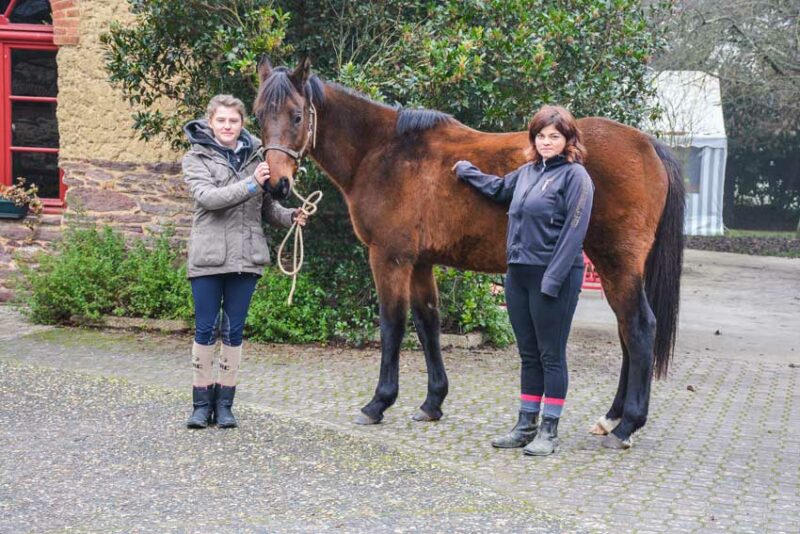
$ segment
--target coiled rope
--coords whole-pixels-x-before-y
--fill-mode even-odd
[[[293,278],[290,292],[288,297],[287,304],[292,306],[293,296],[296,288],[297,276],[302,268],[304,257],[304,247],[303,230],[297,221],[297,216],[295,220],[281,243],[277,251],[278,261],[278,266],[282,273]],[[323,196],[322,191],[318,190],[313,192],[306,197],[304,197],[297,192],[296,188],[292,187],[292,192],[302,203],[299,209],[308,216],[313,215],[317,211],[319,203]],[[283,250],[293,232],[294,234],[293,247],[292,266],[291,270],[284,269],[282,260]]]

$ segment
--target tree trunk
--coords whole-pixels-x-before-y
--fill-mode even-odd
[[[735,223],[734,216],[735,192],[735,177],[730,164],[725,167],[726,168],[723,197],[723,223],[725,228],[733,228]]]
[[[799,218],[796,232],[796,238],[800,240],[800,220]]]

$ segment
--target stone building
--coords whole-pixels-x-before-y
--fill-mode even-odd
[[[16,220],[0,219],[0,300],[8,299],[18,261],[48,247],[61,234],[70,213],[79,213],[92,220],[116,227],[127,236],[144,236],[171,221],[180,235],[187,235],[191,223],[189,199],[180,175],[179,156],[167,146],[139,141],[132,127],[131,110],[118,91],[112,88],[107,79],[100,36],[108,30],[111,22],[131,20],[126,0],[0,0],[0,110],[0,183],[11,185],[21,176],[38,186],[45,208],[37,223],[26,225]]]

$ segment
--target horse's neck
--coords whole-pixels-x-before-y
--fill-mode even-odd
[[[318,110],[318,124],[316,147],[310,152],[314,159],[345,193],[353,186],[356,172],[362,161],[372,149],[383,146],[388,142],[394,132],[397,113],[394,109],[353,94],[335,85],[327,84],[325,88],[325,102]]]

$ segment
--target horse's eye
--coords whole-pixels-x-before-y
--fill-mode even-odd
[[[302,116],[300,115],[295,115],[293,118],[293,123],[296,125],[300,124],[302,121]]]

